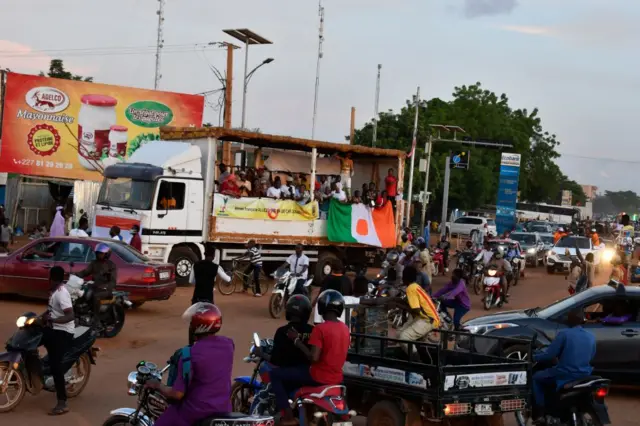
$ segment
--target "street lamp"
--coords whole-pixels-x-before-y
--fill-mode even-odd
[[[256,71],[261,67],[274,61],[274,58],[267,58],[261,63],[248,73],[246,77],[245,78],[245,86],[248,86],[248,84],[251,78]]]
[[[242,113],[242,120],[241,127],[245,129],[246,111],[246,105],[247,85],[250,74],[248,71],[248,56],[249,46],[259,44],[263,45],[266,44],[272,44],[272,42],[260,36],[248,29],[228,29],[222,31],[242,42],[245,43],[244,85],[243,90]],[[273,58],[268,58],[251,72],[251,74],[257,70],[261,66],[273,61]]]

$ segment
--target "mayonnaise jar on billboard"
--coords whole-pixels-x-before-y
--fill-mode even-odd
[[[127,133],[128,129],[126,126],[118,125],[114,125],[110,127],[109,138],[109,157],[116,158],[124,158],[126,154],[127,144],[128,138]]]
[[[98,170],[97,166],[104,154],[108,153],[110,144],[109,141],[109,134],[112,126],[116,124],[117,119],[116,114],[116,110],[117,100],[111,96],[95,94],[88,94],[81,97],[81,105],[78,117],[78,161],[86,170]]]

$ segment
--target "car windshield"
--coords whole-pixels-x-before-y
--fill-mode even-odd
[[[589,239],[582,237],[563,237],[556,245],[556,247],[567,248],[576,248],[576,242],[579,249],[589,249],[591,248]]]
[[[546,318],[552,317],[559,313],[571,308],[573,306],[580,306],[583,301],[589,297],[591,293],[587,292],[582,292],[577,294],[558,300],[547,306],[543,308],[536,311],[537,316],[541,317]]]
[[[510,233],[510,238],[519,242],[522,244],[527,245],[531,245],[535,244],[536,240],[535,235],[521,233],[523,234],[512,233],[511,235]]]
[[[554,240],[554,239],[553,235],[541,235],[541,240],[546,244],[553,244]]]
[[[492,219],[487,219],[487,225],[492,226],[496,226],[496,224],[494,220]]]
[[[107,241],[106,243],[111,249],[114,252],[127,263],[145,263],[151,260],[136,250],[132,248],[126,244],[113,241]]]
[[[124,178],[107,178],[103,181],[97,203],[103,205],[114,207],[120,207],[144,210],[150,210],[154,191],[154,182],[133,180],[129,178]]]
[[[530,226],[529,228],[531,232],[548,232],[549,228],[545,225],[533,225],[535,226]]]

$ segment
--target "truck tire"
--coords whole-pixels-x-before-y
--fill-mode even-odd
[[[314,284],[318,286],[322,283],[325,277],[331,273],[331,265],[334,261],[339,259],[335,253],[328,251],[324,251],[326,252],[321,252],[318,258],[318,262],[316,263],[314,279]]]
[[[382,400],[373,405],[366,415],[367,417],[367,426],[405,426],[405,417],[397,403],[387,400]]]
[[[179,247],[172,250],[168,261],[175,266],[176,272],[176,281],[177,285],[187,285],[191,271],[195,262],[199,261],[199,257],[188,247]]]

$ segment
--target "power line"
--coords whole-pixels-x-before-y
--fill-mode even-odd
[[[113,50],[149,48],[155,49],[157,45],[144,45],[140,46],[122,46],[100,47],[74,48],[46,49],[35,49],[27,53],[28,54],[32,52],[37,53],[37,52],[46,53],[64,52],[75,51],[85,51],[108,50]],[[209,41],[205,42],[196,42],[177,44],[166,44],[165,47],[176,47],[197,46],[208,45],[212,46],[222,44],[219,42],[214,42]],[[15,50],[0,50],[0,54],[3,53],[16,54]]]
[[[560,153],[562,157],[570,157],[590,160],[594,160],[608,162],[624,163],[631,164],[640,164],[640,160],[628,160],[612,158],[603,157],[597,156],[598,157],[593,156],[589,156],[567,153]]]
[[[0,54],[0,58],[22,58],[55,57],[65,58],[66,57],[78,57],[101,56],[139,55],[152,54],[156,55],[156,47],[151,48],[127,51],[99,52],[92,52],[74,53],[58,54],[50,55],[52,54],[32,55],[4,55]],[[184,53],[196,51],[196,46],[190,46],[192,47],[187,49],[183,48],[163,48],[161,53]],[[222,48],[215,46],[206,46],[202,48],[212,51],[222,51]]]

